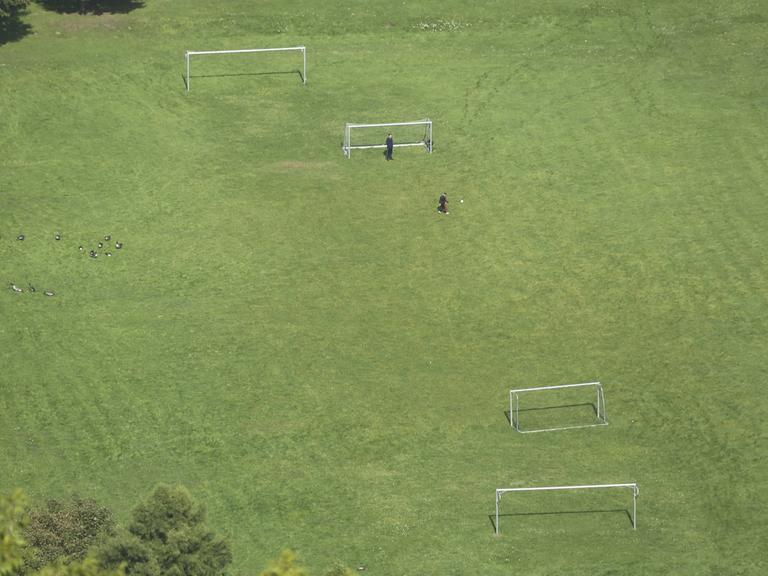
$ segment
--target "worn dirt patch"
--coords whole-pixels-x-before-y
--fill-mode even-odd
[[[276,168],[282,171],[307,170],[319,170],[331,165],[331,162],[324,161],[322,162],[318,161],[312,162],[290,160],[292,161],[282,161],[275,164]]]
[[[57,24],[57,28],[62,31],[72,32],[91,29],[99,29],[116,30],[125,26],[127,22],[124,16],[118,14],[84,15],[70,14],[60,16],[60,20]]]

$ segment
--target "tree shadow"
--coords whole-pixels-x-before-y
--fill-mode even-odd
[[[571,510],[542,512],[531,512],[511,513],[499,514],[499,518],[516,517],[520,518],[524,517],[545,516],[558,516],[600,514],[614,514],[618,513],[626,516],[630,524],[634,527],[631,514],[629,510],[625,508],[616,508],[612,509]],[[496,532],[495,514],[489,514],[488,517],[494,532]]]
[[[71,14],[71,13],[100,15],[106,13],[116,14],[121,13],[128,13],[145,5],[144,0],[37,0],[37,3],[46,9],[62,14]]]
[[[33,28],[28,24],[20,20],[18,14],[16,14],[4,19],[0,18],[0,46],[11,42],[15,42],[21,39],[30,33]]]

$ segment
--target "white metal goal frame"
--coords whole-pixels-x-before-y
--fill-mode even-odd
[[[587,383],[568,384],[549,386],[542,386],[510,390],[510,403],[509,418],[511,426],[518,432],[525,433],[543,432],[572,429],[601,426],[608,424],[606,417],[604,392],[603,387],[601,382],[585,382]],[[519,416],[520,408],[520,395],[526,393],[540,391],[549,391],[561,389],[579,388],[582,387],[596,387],[596,400],[595,407],[598,422],[594,423],[573,425],[560,427],[525,430],[521,428]]]
[[[302,75],[302,84],[306,86],[307,80],[307,69],[306,46],[301,46],[270,48],[263,48],[228,50],[185,51],[185,77],[186,91],[190,92],[190,61],[192,56],[201,55],[240,54],[249,53],[272,52],[299,51],[302,53],[303,64]]]
[[[352,149],[364,149],[385,148],[387,144],[367,144],[353,145],[351,141],[351,134],[353,129],[368,128],[383,128],[413,126],[423,125],[425,128],[425,134],[423,139],[419,141],[394,142],[393,147],[397,148],[402,147],[423,146],[429,154],[433,148],[433,124],[430,118],[426,118],[421,120],[402,122],[378,123],[346,123],[344,134],[343,152],[346,157],[350,158]]]
[[[580,485],[556,486],[504,488],[496,489],[495,496],[495,534],[500,535],[499,514],[501,496],[508,493],[517,492],[548,491],[565,490],[599,489],[620,488],[631,488],[633,496],[633,510],[631,518],[633,529],[637,530],[637,498],[639,494],[639,488],[636,482],[630,483],[604,484]]]

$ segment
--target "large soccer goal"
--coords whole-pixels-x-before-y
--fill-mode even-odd
[[[431,153],[433,148],[432,121],[428,118],[420,120],[404,122],[376,123],[365,124],[361,123],[346,123],[344,133],[343,150],[345,157],[350,158],[352,149],[382,149],[387,147],[385,143],[387,132],[393,132],[394,147],[424,147],[427,152]]]
[[[495,534],[500,534],[499,518],[500,516],[500,504],[501,496],[508,493],[519,492],[550,491],[571,490],[599,489],[620,488],[630,488],[632,491],[633,499],[631,520],[633,529],[637,529],[637,498],[639,494],[639,488],[636,482],[630,483],[608,484],[582,485],[556,486],[506,488],[496,489],[495,498]]]
[[[305,46],[297,46],[293,47],[271,48],[242,49],[236,50],[187,51],[185,53],[185,77],[186,91],[190,92],[191,64],[192,56],[230,55],[235,54],[266,53],[297,51],[302,53],[302,68],[300,72],[303,84],[306,85],[307,81],[307,69],[306,50]]]
[[[584,383],[534,387],[510,390],[509,403],[509,420],[512,427],[518,432],[525,433],[561,430],[607,425],[603,385],[599,382],[589,382]],[[594,403],[579,396],[572,395],[564,396],[563,392],[579,391],[579,389],[592,389],[594,396]],[[531,402],[533,393],[537,396],[545,395],[549,397],[549,401],[543,405],[539,402]],[[524,429],[521,423],[521,412],[533,422],[533,426]],[[554,427],[552,418],[566,418],[566,414],[570,419],[564,420]],[[541,414],[549,413],[550,419],[542,419]],[[521,409],[522,399],[528,399]],[[539,418],[534,418],[535,413]],[[577,420],[571,420],[575,416]],[[588,412],[584,413],[586,407]]]

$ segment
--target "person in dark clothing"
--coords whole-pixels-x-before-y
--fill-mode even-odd
[[[393,151],[394,145],[393,137],[391,133],[388,133],[386,140],[386,160],[392,160]]]
[[[445,214],[448,214],[448,204],[447,195],[444,191],[440,196],[439,199],[438,212]]]

